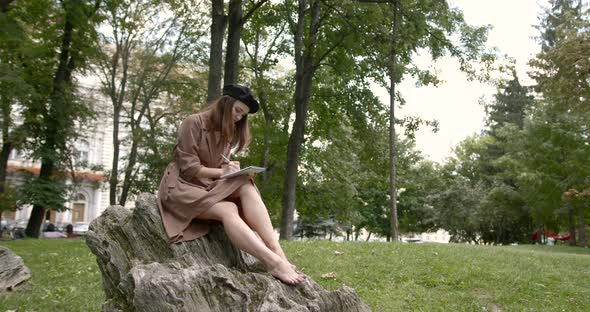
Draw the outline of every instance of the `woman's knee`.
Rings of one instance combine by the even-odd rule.
[[[256,191],[254,185],[251,183],[244,183],[238,190],[238,191],[241,196],[248,195],[256,194]]]

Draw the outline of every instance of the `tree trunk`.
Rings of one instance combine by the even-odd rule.
[[[7,172],[7,164],[10,153],[12,149],[12,142],[3,140],[2,149],[0,153],[0,194],[4,193],[5,189],[6,178]],[[0,221],[2,220],[1,217],[3,211],[4,210],[0,209]],[[2,234],[2,229],[0,225],[0,238]],[[4,131],[3,134],[5,133]]]
[[[585,233],[586,221],[584,213],[582,211],[582,215],[581,213],[579,221],[578,238],[578,246],[582,247],[586,247],[586,240]]]
[[[211,30],[210,55],[209,60],[208,92],[207,101],[210,102],[218,98],[221,94],[222,63],[223,57],[223,42],[225,26],[224,5],[224,0],[212,0],[212,8],[211,15],[212,19]]]
[[[368,242],[371,236],[372,232],[370,230],[368,233],[368,237],[367,235],[366,241]]]
[[[541,244],[539,245],[543,244],[542,238],[543,232],[543,225],[539,225],[537,228],[537,234],[536,243]]]
[[[73,15],[66,11],[66,20],[65,22],[59,61],[53,84],[53,88],[50,99],[50,105],[49,110],[46,114],[44,122],[46,127],[45,141],[42,147],[43,153],[41,164],[40,173],[38,179],[43,180],[50,181],[52,177],[55,161],[47,154],[51,153],[55,154],[56,148],[61,145],[56,141],[64,139],[59,136],[62,129],[58,129],[60,114],[66,113],[63,84],[68,83],[74,68],[74,55],[70,60],[70,51],[74,27],[72,21]],[[44,212],[52,207],[46,207],[36,204],[33,207],[25,232],[28,237],[39,237],[41,224],[43,220]]]
[[[267,186],[269,181],[272,174],[272,167],[270,164],[270,154],[271,134],[271,130],[273,126],[274,118],[273,114],[269,112],[266,100],[266,93],[264,90],[260,90],[259,95],[259,103],[262,109],[265,121],[264,138],[264,145],[261,166],[268,169],[262,173],[262,190]]]
[[[574,220],[574,216],[573,205],[568,203],[567,207],[568,207],[567,211],[568,217],[568,229],[570,237],[569,242],[568,240],[569,246],[576,246],[576,240],[575,236],[576,228]]]
[[[139,142],[134,137],[132,144],[128,159],[128,163],[126,167],[123,184],[120,199],[118,205],[125,206],[133,178],[133,170],[135,166],[137,158],[137,151]]]
[[[225,63],[224,82],[225,85],[232,83],[236,83],[238,81],[239,65],[239,58],[241,34],[243,26],[242,15],[242,0],[230,0],[229,7],[228,32]]]
[[[10,101],[9,99],[3,97],[2,100],[4,103],[0,104],[2,105],[2,148],[0,154],[0,194],[4,192],[4,187],[6,179],[7,165],[8,159],[13,147],[13,143],[10,137],[9,133],[12,123]]]
[[[393,241],[399,241],[399,236],[398,224],[397,205],[396,173],[397,152],[395,126],[395,86],[397,77],[395,73],[396,61],[396,52],[395,50],[396,42],[393,38],[390,60],[390,91],[389,89],[390,97],[390,120],[389,124],[390,128],[389,146],[390,158],[390,178],[389,185],[391,222],[391,236]],[[396,35],[397,21],[397,1],[395,1],[393,10],[394,16],[393,28],[392,33],[394,37]]]
[[[118,173],[118,166],[120,149],[119,132],[120,108],[119,106],[115,105],[113,112],[113,156],[112,165],[109,182],[109,197],[110,205],[115,205],[117,202],[117,195]]]
[[[41,227],[45,213],[46,207],[36,204],[38,205],[34,205],[25,230],[25,235],[29,237],[38,238],[40,234]],[[53,171],[54,165],[53,161],[49,159],[45,158],[42,161],[40,172],[38,179],[46,180],[50,180]]]
[[[307,119],[308,109],[312,88],[312,83],[314,71],[312,60],[315,48],[315,43],[317,39],[319,15],[320,8],[319,1],[313,1],[311,5],[310,36],[309,44],[303,52],[302,48],[303,42],[303,31],[305,20],[305,0],[299,0],[297,31],[295,42],[296,74],[295,101],[295,120],[293,125],[293,129],[289,138],[287,153],[287,161],[282,200],[282,208],[280,232],[280,239],[289,241],[292,237],[294,213],[299,157],[304,138],[305,126]]]

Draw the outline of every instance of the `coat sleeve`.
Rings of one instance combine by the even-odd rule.
[[[199,157],[198,152],[199,140],[201,136],[201,131],[203,131],[200,125],[195,118],[191,116],[191,117],[185,119],[181,124],[177,132],[178,138],[176,149],[176,160],[180,175],[185,180],[190,181],[193,179],[203,166]]]

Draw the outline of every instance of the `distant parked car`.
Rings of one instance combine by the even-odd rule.
[[[87,222],[80,222],[82,223],[77,223],[73,225],[73,232],[77,235],[86,235],[88,231],[89,227],[89,223]]]

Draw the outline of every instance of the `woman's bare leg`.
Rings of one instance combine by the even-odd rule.
[[[198,217],[201,219],[209,219],[221,221],[228,237],[234,246],[254,256],[264,263],[271,274],[287,284],[295,284],[299,283],[305,279],[305,277],[295,272],[289,263],[273,252],[261,241],[239,215],[236,205],[231,202],[223,201],[214,205]]]
[[[259,194],[251,183],[247,183],[240,187],[237,191],[243,207],[242,212],[245,222],[255,231],[256,231],[266,246],[272,251],[288,262],[288,260],[277,239],[266,207]]]

